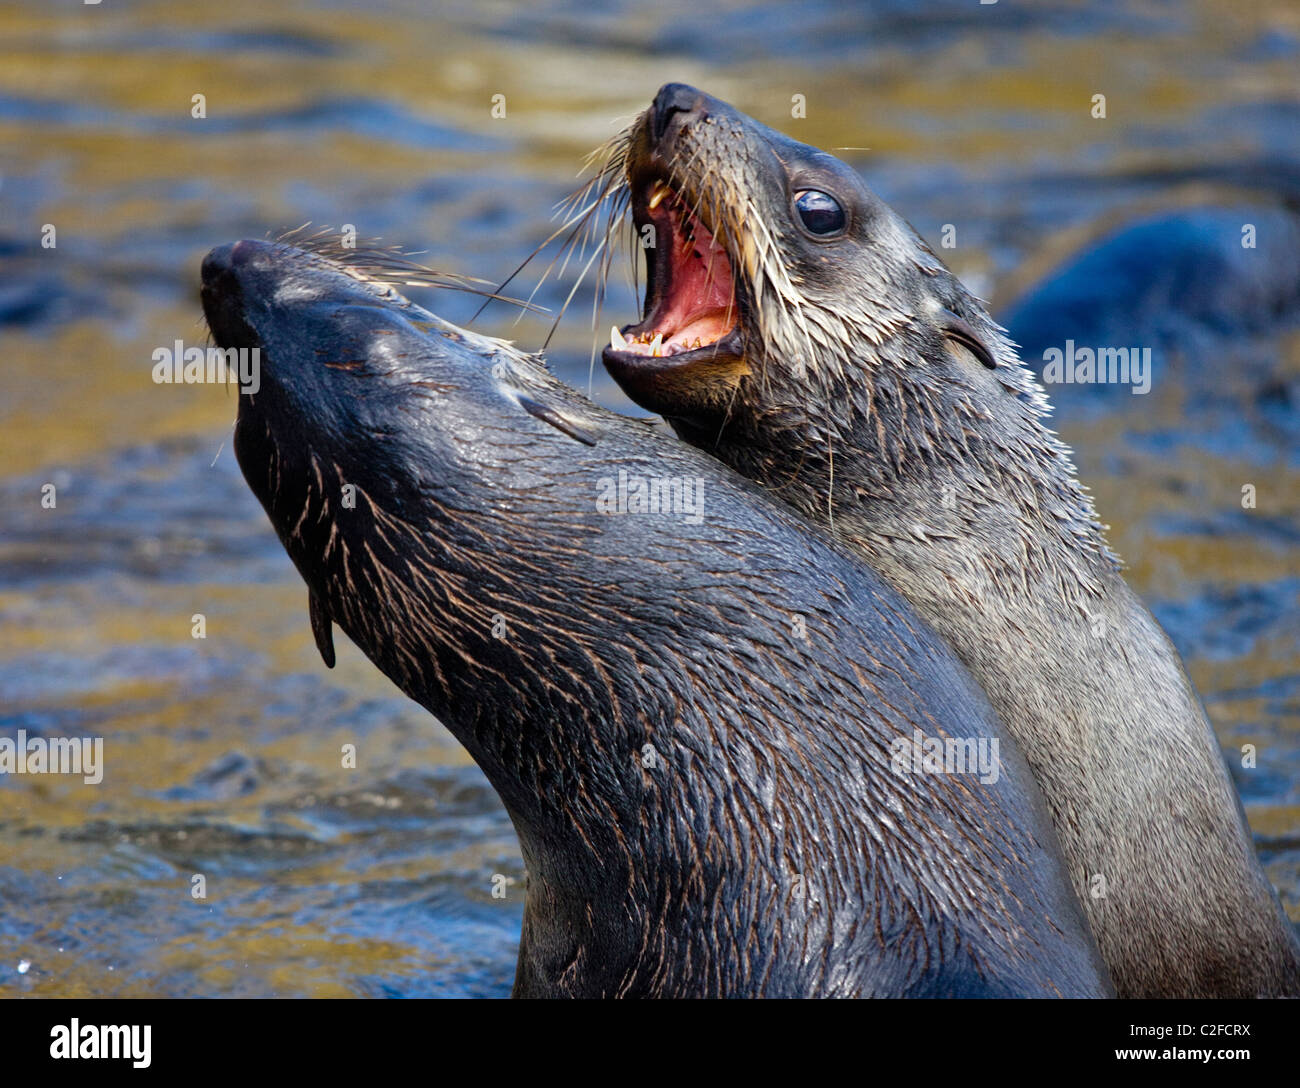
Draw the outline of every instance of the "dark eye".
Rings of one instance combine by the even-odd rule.
[[[817,235],[829,235],[841,232],[846,228],[847,218],[842,206],[829,194],[816,190],[803,190],[795,194],[795,207],[804,226],[811,233]]]

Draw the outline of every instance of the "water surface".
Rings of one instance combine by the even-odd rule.
[[[995,4],[684,3],[454,2],[437,6],[403,1],[30,3],[0,6],[0,322],[5,350],[0,429],[0,735],[104,736],[110,771],[98,787],[62,778],[0,778],[0,993],[44,995],[504,995],[510,989],[522,907],[522,864],[510,823],[484,779],[444,729],[398,693],[340,636],[338,669],[325,670],[310,639],[305,590],[239,475],[228,445],[236,399],[224,388],[156,386],[150,378],[154,348],[204,337],[197,297],[198,261],[212,245],[309,223],[353,226],[452,270],[500,280],[544,238],[588,151],[627,124],[665,80],[687,80],[805,141],[841,152],[937,249],[945,223],[957,229],[949,264],[1002,312],[1081,245],[1139,217],[1205,204],[1273,223],[1300,188],[1300,18],[1290,3]],[[1271,877],[1300,919],[1300,336],[1289,309],[1275,306],[1247,335],[1176,325],[1150,395],[1061,393],[1058,419],[1138,590],[1154,606],[1205,696]],[[635,412],[593,362],[592,296],[581,290],[550,344],[552,366],[605,404]],[[539,348],[549,321],[496,306],[474,326]],[[637,305],[620,268],[597,329],[630,320]],[[451,320],[468,321],[477,305],[456,294],[416,294]],[[573,275],[541,288],[536,301],[557,311]],[[1093,120],[1087,103],[1105,92],[1109,116]],[[1257,745],[1258,767],[1241,769],[1241,745]],[[357,768],[340,767],[343,745],[357,745]],[[807,96],[807,118],[791,119],[794,94]],[[40,248],[43,225],[56,226],[57,248]],[[205,95],[207,118],[191,118],[192,95]],[[193,875],[207,878],[207,898],[190,897]],[[39,503],[46,483],[58,488],[55,510]],[[1242,509],[1242,485],[1256,487],[1257,507]],[[196,613],[206,617],[207,638],[190,637]]]

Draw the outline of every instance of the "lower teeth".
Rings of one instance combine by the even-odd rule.
[[[704,346],[702,338],[697,337],[691,342],[682,341],[664,344],[662,332],[649,333],[645,332],[630,338],[624,338],[615,326],[611,335],[611,348],[616,351],[625,352],[630,350],[637,354],[649,355],[653,357],[672,356],[686,351],[697,350]]]

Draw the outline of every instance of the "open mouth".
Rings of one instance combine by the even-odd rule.
[[[705,362],[716,363],[724,359],[733,362],[742,357],[739,302],[731,262],[724,248],[682,195],[658,177],[634,187],[633,216],[639,237],[648,223],[654,227],[655,246],[648,251],[644,320],[613,332],[603,357],[616,377],[630,370],[660,370]]]

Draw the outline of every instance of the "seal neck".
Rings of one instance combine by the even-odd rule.
[[[880,559],[882,573],[895,564],[898,550],[916,548],[916,562],[933,567],[935,543],[952,542],[961,565],[978,564],[995,580],[1048,580],[1090,595],[1120,568],[1088,497],[1077,478],[1069,450],[1045,424],[1046,399],[1028,372],[1016,361],[990,371],[967,359],[944,355],[932,363],[916,364],[914,347],[886,343],[869,358],[809,374],[809,383],[769,382],[759,395],[762,407],[747,406],[716,427],[672,420],[681,437],[715,454],[745,476],[766,481],[776,496]],[[809,404],[832,405],[833,410],[811,414]],[[999,354],[1014,359],[1008,344]]]

